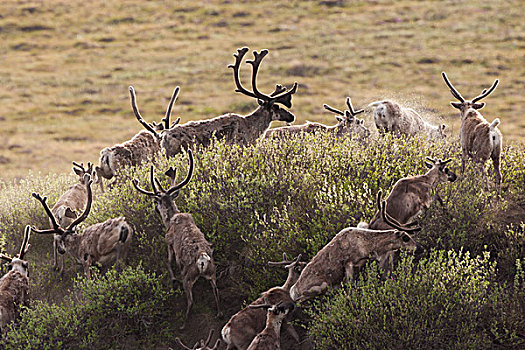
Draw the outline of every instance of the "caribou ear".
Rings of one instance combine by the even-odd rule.
[[[446,126],[447,125],[443,124],[441,126],[441,130],[445,130]]]
[[[432,169],[434,165],[430,163],[425,161],[425,165],[430,169]]]
[[[461,109],[462,103],[458,102],[450,102],[450,103],[453,107],[457,109]]]
[[[335,117],[337,121],[341,123],[342,122],[345,120],[340,116],[336,115]]]
[[[257,99],[258,106],[259,105],[261,106],[266,102],[260,99]]]
[[[475,103],[472,105],[472,109],[473,108],[477,110],[478,109],[482,109],[485,105],[485,103],[483,102],[479,103]]]
[[[79,169],[75,167],[74,166],[73,171],[74,171],[76,175],[81,176],[82,174],[82,170]]]

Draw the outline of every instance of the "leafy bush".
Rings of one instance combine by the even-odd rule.
[[[146,273],[141,265],[136,268],[128,268],[120,274],[114,270],[97,280],[76,279],[74,289],[61,304],[49,304],[37,301],[30,308],[23,311],[19,324],[24,326],[12,325],[5,340],[5,346],[9,349],[71,349],[90,348],[103,349],[131,347],[154,344],[155,340],[161,337],[169,327],[159,320],[166,320],[169,314],[181,317],[168,306],[168,299],[172,297],[172,292],[165,290],[160,284],[158,276]],[[177,322],[177,318],[170,320]]]
[[[517,272],[513,289],[494,283],[496,264],[490,261],[488,253],[472,258],[469,253],[449,251],[433,251],[428,258],[416,262],[413,256],[403,255],[392,280],[382,281],[376,263],[353,283],[348,283],[341,289],[335,291],[323,301],[317,303],[308,311],[312,318],[308,332],[319,349],[349,348],[356,349],[399,349],[403,348],[418,349],[487,349],[493,347],[495,343],[504,344],[510,348],[517,348],[525,342],[517,336],[525,331],[525,321],[522,316],[525,309],[525,296],[522,261],[517,260]]]

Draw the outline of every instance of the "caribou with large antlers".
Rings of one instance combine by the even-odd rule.
[[[14,258],[4,254],[0,254],[0,259],[8,263],[10,268],[9,272],[0,279],[0,331],[3,336],[7,331],[7,325],[14,320],[18,318],[21,306],[26,306],[27,302],[27,297],[29,289],[28,267],[28,263],[24,258],[29,248],[30,233],[31,229],[29,225],[25,227],[24,238],[19,253]]]
[[[395,229],[385,230],[372,230],[353,227],[343,229],[326,245],[319,251],[305,267],[296,283],[290,288],[290,296],[294,301],[305,300],[324,293],[330,288],[338,286],[345,278],[353,281],[355,270],[362,267],[368,260],[373,259],[377,260],[391,252],[402,249],[418,252],[422,251],[423,247],[414,241],[409,233],[420,231],[420,227],[409,228],[402,226],[389,217],[385,210],[386,205],[384,201],[381,205],[381,212],[384,221]]]
[[[100,166],[95,167],[101,188],[103,191],[103,178],[110,179],[114,177],[119,169],[125,166],[135,166],[152,159],[160,150],[161,133],[177,124],[180,120],[180,117],[170,125],[169,122],[172,108],[179,94],[180,88],[176,87],[173,93],[167,108],[165,116],[160,123],[148,123],[141,117],[137,107],[134,89],[130,86],[129,88],[131,96],[131,104],[138,121],[143,125],[145,129],[136,134],[132,139],[113,146],[104,148],[100,153]]]
[[[219,295],[216,283],[216,269],[213,257],[213,250],[211,245],[206,239],[204,235],[196,225],[191,214],[187,213],[180,213],[174,201],[181,189],[189,183],[192,177],[194,166],[193,152],[189,148],[189,170],[185,179],[179,184],[175,183],[176,172],[171,166],[165,174],[170,177],[171,187],[165,190],[154,175],[153,165],[150,169],[150,179],[153,192],[139,188],[137,179],[133,179],[133,184],[137,191],[153,198],[156,205],[155,209],[159,213],[167,231],[165,237],[168,249],[168,269],[171,280],[175,282],[175,277],[171,266],[174,256],[179,270],[182,276],[182,282],[187,300],[187,307],[183,329],[193,304],[193,287],[197,279],[201,276],[210,281],[216,303],[218,315],[220,315],[219,300]]]
[[[380,134],[387,132],[394,133],[400,135],[417,136],[421,135],[433,139],[441,139],[446,137],[444,130],[447,127],[443,124],[437,126],[429,123],[418,113],[414,109],[404,107],[394,101],[386,100],[371,102],[368,106],[376,107],[374,115],[374,120],[377,128]]]
[[[270,303],[274,305],[283,302],[291,302],[289,291],[291,287],[298,279],[306,263],[300,261],[301,255],[292,260],[288,260],[285,253],[283,253],[283,260],[279,262],[267,262],[271,266],[281,266],[288,270],[288,276],[282,287],[274,287],[265,292],[257,299],[248,306],[243,309],[232,316],[228,322],[223,328],[221,333],[223,339],[227,345],[227,349],[246,350],[256,335],[264,329],[266,321],[266,312],[259,308],[254,308],[251,306],[266,304]],[[284,320],[283,328],[298,342],[299,338],[293,326]]]
[[[227,143],[248,145],[254,143],[269,127],[272,121],[283,121],[289,123],[295,121],[295,116],[280,105],[290,108],[292,96],[297,90],[297,81],[290,90],[280,85],[276,85],[275,91],[268,95],[258,91],[256,80],[260,64],[264,58],[268,54],[268,50],[254,51],[254,59],[246,62],[252,65],[252,91],[247,90],[241,83],[239,75],[240,66],[244,57],[248,51],[247,46],[237,50],[237,54],[233,54],[236,62],[228,67],[233,69],[235,83],[237,87],[235,91],[256,99],[260,106],[252,113],[244,116],[230,113],[219,116],[212,119],[188,122],[184,124],[167,127],[170,120],[166,120],[164,129],[156,134],[161,138],[161,145],[168,157],[180,153],[182,149],[193,148],[197,145],[208,146],[214,136],[218,139],[225,139]],[[134,90],[130,88],[134,112],[138,120],[150,131],[140,113],[136,104]]]
[[[494,119],[491,124],[484,118],[478,110],[485,106],[484,102],[478,102],[493,92],[499,83],[497,78],[489,89],[484,89],[481,94],[470,100],[466,100],[452,84],[449,80],[445,72],[442,72],[442,76],[451,93],[459,102],[450,102],[453,107],[460,110],[461,125],[460,130],[460,142],[462,150],[462,174],[464,171],[466,159],[468,157],[472,158],[479,167],[486,183],[486,187],[489,188],[489,184],[487,174],[485,168],[485,164],[490,157],[493,162],[496,183],[499,194],[501,181],[500,161],[502,145],[502,135],[497,127],[500,123],[499,118]]]
[[[356,117],[359,114],[365,111],[362,109],[355,111],[351,102],[350,97],[347,97],[346,102],[348,109],[343,112],[326,104],[323,105],[325,109],[335,114],[338,124],[331,126],[327,126],[323,124],[311,122],[301,125],[293,125],[270,129],[266,131],[264,138],[283,138],[302,133],[314,133],[324,132],[329,133],[337,139],[341,140],[348,136],[355,135],[360,138],[365,138],[369,136],[370,132],[364,125],[364,120]]]
[[[101,223],[94,224],[84,229],[82,233],[76,232],[76,227],[88,217],[92,203],[92,194],[91,185],[93,181],[87,173],[85,179],[87,194],[87,201],[85,209],[81,216],[77,218],[68,226],[64,227],[58,224],[56,217],[53,214],[46,202],[47,197],[41,197],[40,194],[34,193],[31,195],[41,203],[52,224],[52,229],[40,230],[33,228],[34,231],[40,234],[55,234],[58,253],[63,254],[67,253],[76,261],[83,265],[87,278],[91,279],[90,267],[97,263],[106,268],[114,263],[118,264],[121,258],[125,258],[131,242],[133,230],[131,226],[126,222],[124,217],[113,218]]]

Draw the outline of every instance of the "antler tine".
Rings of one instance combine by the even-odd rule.
[[[437,159],[434,158],[434,159],[430,157],[427,156],[425,159],[430,162],[435,163],[436,163]]]
[[[323,107],[327,110],[334,113],[339,115],[344,116],[344,112],[341,111],[326,104],[323,104]]]
[[[132,108],[137,119],[144,127],[144,128],[150,132],[158,138],[161,136],[151,127],[151,125],[144,120],[140,113],[136,103],[136,97],[134,88],[131,86],[129,86],[131,101]]]
[[[90,174],[92,174],[93,170],[93,163],[89,162],[88,161],[87,168],[87,172]]]
[[[214,333],[214,329],[210,329],[210,331],[206,341],[204,344],[204,346],[208,347],[209,344]]]
[[[177,119],[173,122],[172,123],[170,127],[171,128],[172,128],[176,125],[179,124],[179,123],[181,119],[181,117],[177,117]]]
[[[24,237],[23,240],[18,257],[23,260],[24,256],[27,252],[29,248],[30,245],[28,244],[30,237],[31,227],[30,225],[26,225],[24,233]]]
[[[409,233],[417,232],[421,230],[421,227],[410,228],[406,227],[403,226],[394,219],[387,214],[386,211],[386,200],[382,200],[381,210],[381,214],[384,221],[386,223],[391,226],[395,229]]]
[[[56,219],[50,209],[46,202],[47,198],[48,197],[41,197],[40,194],[36,193],[32,193],[32,196],[40,202],[44,208],[44,209],[50,220],[53,227],[52,231],[56,232],[57,233],[63,232],[57,223]],[[33,230],[38,233],[45,233],[42,231],[50,231],[48,230],[35,230],[37,229]],[[49,232],[44,232],[47,233]]]
[[[346,103],[352,116],[354,116],[356,115],[364,112],[364,109],[362,109],[355,111],[352,104],[350,97],[347,97],[346,99]]]
[[[175,341],[176,339],[176,341],[183,349],[188,350],[193,350],[193,349],[188,347],[184,344],[182,342],[179,337],[176,337]]]
[[[1,253],[0,254],[0,259],[2,259],[10,263],[11,262],[13,258],[5,254]]]
[[[291,89],[279,95],[272,97],[270,101],[269,102],[275,103],[279,103],[287,107],[287,108],[291,108],[292,106],[291,102],[292,96],[292,95],[296,93],[298,85],[298,84],[299,83],[295,82]]]
[[[239,75],[240,67],[242,60],[248,51],[248,47],[242,47],[244,48],[237,49],[237,54],[233,54],[234,58],[236,59],[235,64],[231,65],[233,64],[228,65],[228,68],[232,68],[234,71],[234,78],[237,89],[234,91],[242,93],[248,96],[255,98],[257,98],[257,97],[254,93],[249,91],[245,88],[242,86]]]
[[[378,194],[377,192],[376,203],[379,211],[381,211],[382,206],[381,202],[382,204],[382,189],[379,189]]]
[[[266,101],[270,101],[271,97],[260,92],[257,88],[257,84],[256,80],[259,68],[262,61],[268,53],[268,49],[264,49],[259,53],[255,50],[253,51],[254,59],[252,60],[247,60],[246,62],[252,65],[252,85],[253,93],[260,99]]]
[[[155,183],[154,168],[152,164],[150,167],[150,180],[152,185],[152,189],[153,189],[155,195],[158,195],[159,193],[158,189],[156,188]]]
[[[286,91],[287,89],[280,84],[276,84],[276,88],[275,91],[270,94],[271,98],[272,97],[276,96]]]
[[[476,97],[472,99],[473,104],[474,103],[484,98],[493,92],[499,83],[499,79],[496,79],[493,84],[488,90],[486,89],[483,90],[481,94]]]
[[[270,266],[280,266],[287,265],[293,262],[291,261],[289,261],[285,252],[283,252],[283,257],[282,261],[278,262],[273,262],[269,261],[268,264]]]
[[[445,82],[449,88],[452,95],[461,102],[465,102],[465,100],[456,88],[452,85],[447,76],[445,72],[441,72],[442,76]]]
[[[170,195],[179,190],[183,187],[189,183],[192,177],[194,169],[194,160],[193,153],[191,149],[188,149],[189,159],[189,164],[190,164],[187,176],[186,177],[182,182],[175,186],[173,186],[166,192]]]
[[[83,163],[80,163],[80,164],[74,161],[73,160],[72,164],[77,167],[81,169],[83,171],[81,172],[86,172],[86,169],[85,171]]]
[[[441,165],[443,165],[447,164],[452,161],[452,158],[450,158],[444,161],[441,161]]]
[[[180,87],[178,86],[175,88],[168,106],[165,116],[162,120],[165,124],[164,125],[165,129],[169,129],[170,127],[169,122],[172,108],[177,98],[180,91]]]
[[[87,176],[87,181],[84,182],[86,183],[87,195],[88,197],[86,207],[84,211],[80,217],[79,217],[68,226],[66,230],[69,231],[71,230],[86,219],[89,214],[91,208],[92,202],[92,194],[91,185],[93,182],[90,175],[86,174],[84,178],[86,179]]]
[[[160,182],[157,178],[154,178],[155,182],[157,186],[160,190],[162,193],[166,193],[166,191],[163,187]]]
[[[143,194],[150,196],[156,196],[156,194],[152,192],[147,191],[143,189],[138,186],[138,180],[133,178],[132,183],[137,191]]]

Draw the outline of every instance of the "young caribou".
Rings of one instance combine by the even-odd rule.
[[[269,262],[269,266],[284,266],[288,271],[288,276],[283,286],[279,287],[274,287],[261,294],[261,296],[249,305],[231,317],[227,324],[223,328],[221,333],[223,339],[227,345],[227,349],[246,350],[256,335],[264,329],[266,322],[266,312],[259,308],[254,308],[251,306],[266,304],[276,305],[282,302],[286,303],[292,301],[289,294],[290,287],[296,282],[299,277],[302,270],[306,264],[305,262],[300,262],[301,254],[291,261],[287,260],[286,254],[284,252],[282,262]],[[300,340],[293,326],[285,321],[283,326],[296,341]]]
[[[46,202],[47,197],[41,197],[40,194],[34,193],[31,195],[41,203],[52,224],[53,229],[41,230],[32,227],[32,230],[40,234],[55,234],[58,253],[63,254],[67,253],[79,263],[83,265],[87,278],[91,279],[90,267],[94,264],[99,264],[103,267],[108,267],[114,263],[118,264],[120,258],[125,258],[130,245],[133,231],[131,226],[126,222],[124,217],[121,217],[109,219],[102,223],[98,223],[85,228],[81,234],[76,232],[76,227],[87,218],[91,208],[92,200],[91,184],[93,182],[87,173],[85,179],[87,194],[87,203],[84,212],[68,226],[64,227],[58,224],[56,219]]]
[[[51,210],[56,219],[59,226],[64,227],[68,226],[77,218],[80,211],[85,208],[87,202],[86,175],[94,176],[93,163],[88,163],[87,169],[85,169],[83,163],[80,164],[73,161],[73,170],[79,178],[79,183],[69,186],[68,190],[63,194],[59,198]],[[59,257],[57,244],[58,236],[54,234],[53,246],[54,268],[59,270],[60,274],[63,272],[64,262],[61,258],[59,267]],[[52,223],[50,219],[50,224],[52,228]]]
[[[139,117],[139,121],[147,130],[143,130],[136,134],[132,139],[113,146],[104,148],[100,153],[100,165],[95,168],[98,177],[98,181],[103,191],[103,178],[110,179],[114,177],[119,169],[125,166],[135,166],[151,159],[160,151],[160,133],[165,130],[177,124],[181,120],[179,118],[169,126],[169,120],[173,105],[177,98],[180,88],[176,87],[173,93],[164,118],[162,118],[162,123],[148,123]],[[139,116],[137,106],[136,108],[135,94],[133,89],[130,85],[131,104],[136,116]]]
[[[499,194],[501,181],[500,162],[502,143],[502,135],[497,127],[500,123],[499,118],[494,119],[491,124],[484,118],[478,110],[485,106],[484,102],[478,102],[493,92],[499,83],[497,78],[488,90],[484,89],[481,94],[471,100],[466,100],[450,82],[445,72],[442,72],[442,77],[449,88],[451,93],[459,102],[450,102],[453,107],[460,110],[461,125],[460,130],[460,142],[462,150],[462,174],[464,171],[466,159],[468,157],[472,158],[479,167],[486,183],[487,190],[489,187],[489,183],[485,168],[485,164],[490,157],[493,162],[495,178],[497,187]]]
[[[27,297],[29,289],[28,266],[28,262],[23,259],[29,248],[30,233],[31,229],[29,225],[25,227],[25,229],[23,241],[19,253],[14,258],[4,254],[0,254],[0,259],[9,263],[9,272],[0,279],[0,332],[4,337],[7,331],[7,325],[18,318],[21,306],[27,306]]]
[[[403,107],[397,103],[389,100],[383,100],[370,103],[369,106],[376,107],[374,115],[374,120],[377,128],[380,134],[384,134],[385,132],[389,132],[401,135],[415,136],[422,135],[429,137],[431,139],[442,139],[446,137],[444,130],[446,126],[444,124],[437,126],[431,124],[424,120],[414,109]]]
[[[343,112],[339,110],[324,104],[324,108],[331,112],[335,113],[338,124],[332,126],[328,126],[318,123],[307,122],[306,124],[285,126],[267,130],[263,138],[283,138],[302,133],[313,133],[326,132],[334,136],[339,140],[343,139],[348,136],[356,135],[360,138],[365,138],[369,136],[370,132],[364,125],[364,120],[355,116],[365,111],[361,109],[355,112],[349,96],[345,101],[349,109]]]
[[[418,252],[423,251],[423,247],[414,241],[408,233],[416,232],[422,229],[418,227],[414,228],[402,227],[389,218],[385,211],[385,201],[381,206],[381,212],[384,220],[395,229],[383,230],[374,230],[351,227],[343,229],[326,245],[319,251],[305,267],[296,283],[290,288],[290,296],[295,301],[309,299],[318,295],[325,293],[328,288],[337,286],[346,278],[352,280],[356,268],[361,268],[369,259],[377,259],[393,251],[403,249]]]
[[[235,82],[237,87],[236,91],[258,100],[259,107],[254,112],[245,116],[231,113],[225,114],[212,119],[197,121],[191,121],[181,125],[175,125],[156,134],[161,140],[161,145],[168,157],[180,153],[182,149],[193,148],[197,145],[208,146],[214,136],[218,139],[225,139],[227,143],[247,145],[252,144],[268,129],[272,121],[283,121],[289,123],[295,121],[295,116],[287,110],[279,106],[278,103],[290,109],[292,96],[297,90],[297,81],[289,91],[280,85],[276,85],[276,90],[269,95],[261,93],[257,87],[256,80],[259,67],[264,57],[268,54],[268,50],[254,51],[254,60],[247,61],[252,67],[252,92],[242,86],[239,76],[240,65],[249,48],[245,47],[237,50],[234,56],[236,60],[234,64],[227,66],[233,69]],[[134,112],[138,120],[144,125],[144,121],[135,102],[134,90],[130,88]]]
[[[276,350],[280,349],[280,332],[281,326],[285,318],[294,310],[295,306],[294,302],[281,302],[276,305],[266,304],[249,306],[255,309],[260,308],[267,309],[267,318],[265,327],[252,341],[247,350]]]
[[[220,315],[219,300],[219,295],[216,283],[216,269],[213,257],[213,250],[211,245],[206,239],[204,235],[196,225],[191,214],[187,213],[180,213],[174,201],[181,189],[190,182],[194,167],[194,160],[192,150],[188,149],[190,164],[188,174],[180,184],[175,183],[176,172],[171,166],[165,174],[171,178],[171,186],[167,191],[163,188],[158,180],[154,177],[153,165],[150,169],[150,180],[154,192],[147,191],[139,187],[136,178],[132,182],[137,191],[153,198],[156,204],[155,209],[160,215],[164,225],[167,230],[165,237],[168,248],[168,269],[171,280],[175,282],[175,277],[171,266],[174,256],[179,270],[182,276],[182,281],[187,300],[187,306],[184,324],[181,328],[184,328],[193,303],[193,294],[192,290],[195,282],[201,276],[210,281],[216,303],[218,315]]]

